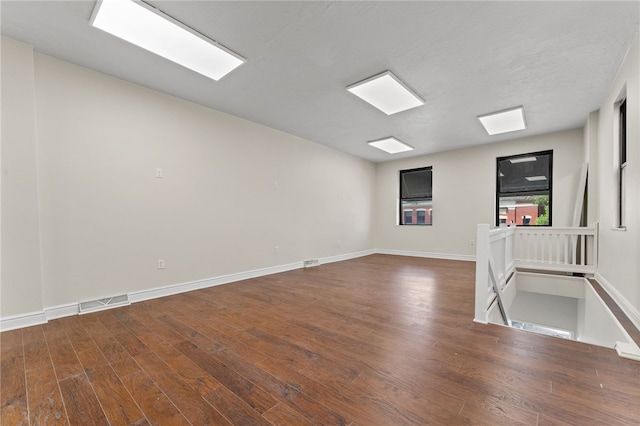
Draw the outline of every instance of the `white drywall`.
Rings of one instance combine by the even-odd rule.
[[[371,213],[373,206],[374,164],[291,135],[169,96],[37,53],[28,46],[3,38],[3,141],[3,255],[2,317],[13,316],[116,294],[127,293],[300,262],[309,258],[328,258],[372,249]],[[165,269],[157,269],[159,258],[165,261]],[[163,178],[156,177],[157,169],[162,169]]]
[[[1,194],[2,198],[1,227],[2,256],[0,286],[0,317],[41,311],[42,307],[40,227],[39,228],[37,169],[35,124],[35,100],[33,61],[33,50],[31,46],[8,39],[2,39],[2,109],[1,120],[2,181]]]
[[[596,203],[600,225],[598,278],[635,323],[640,328],[640,247],[640,162],[640,34],[635,39],[605,101],[599,110],[598,123],[597,167],[598,195],[591,203]],[[626,230],[616,229],[617,223],[618,182],[617,178],[618,138],[616,130],[617,113],[616,104],[622,95],[627,97],[627,190],[625,195],[627,202],[627,219]]]
[[[401,160],[381,163],[377,167],[375,234],[376,247],[380,249],[426,252],[468,256],[474,256],[476,247],[470,243],[476,238],[477,225],[482,223],[495,224],[496,160],[499,157],[553,149],[553,207],[552,218],[554,226],[569,226],[577,189],[580,168],[583,162],[583,138],[581,130],[571,130],[533,137]],[[399,170],[433,166],[433,226],[398,226]]]

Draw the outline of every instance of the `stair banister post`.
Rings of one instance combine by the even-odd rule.
[[[490,229],[488,224],[478,224],[477,228],[476,249],[476,285],[475,308],[475,322],[484,323],[488,323],[487,305],[489,282],[489,256],[490,250],[489,231]]]

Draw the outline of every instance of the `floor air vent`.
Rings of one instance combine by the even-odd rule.
[[[305,260],[304,263],[304,268],[308,268],[316,266],[319,266],[320,264],[318,259],[311,259],[309,260]]]
[[[130,305],[127,293],[122,295],[119,295],[105,298],[82,302],[80,302],[79,307],[79,314],[83,314],[102,310],[107,309],[114,307]]]

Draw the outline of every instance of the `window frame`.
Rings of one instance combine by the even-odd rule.
[[[431,222],[419,224],[416,216],[416,224],[412,219],[412,223],[404,223],[404,213],[407,209],[403,207],[403,201],[431,201],[430,211],[432,211],[433,195],[433,166],[428,166],[426,167],[422,167],[410,169],[400,170],[398,175],[399,189],[398,203],[399,215],[398,226],[432,226],[433,224],[432,215],[429,216]],[[403,197],[403,177],[404,173],[417,172],[422,171],[431,171],[431,197]],[[426,208],[424,208],[425,212],[425,222],[426,222]]]
[[[548,175],[549,185],[548,193],[549,201],[549,221],[547,225],[526,225],[530,226],[552,227],[553,207],[553,150],[546,150],[544,151],[540,151],[507,156],[499,157],[496,158],[496,168],[495,172],[496,178],[495,215],[495,226],[500,226],[500,201],[501,197],[510,196],[529,196],[540,195],[543,191],[538,190],[511,192],[499,192],[500,186],[500,170],[499,166],[501,161],[509,160],[518,158],[533,157],[548,155],[549,157],[549,177]]]
[[[617,104],[618,134],[618,164],[617,177],[618,183],[617,188],[618,192],[617,207],[617,228],[622,229],[626,229],[626,216],[625,212],[626,206],[626,184],[627,152],[627,128],[626,124],[627,120],[626,102],[627,98],[622,98]]]

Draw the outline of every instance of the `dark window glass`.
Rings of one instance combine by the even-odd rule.
[[[430,167],[426,168],[401,171],[401,199],[413,199],[432,198],[432,171]]]
[[[401,225],[431,225],[432,193],[432,167],[426,167],[424,168],[405,170],[400,171],[400,211]],[[431,212],[428,216],[426,211]]]
[[[626,164],[627,158],[626,130],[626,99],[620,103],[619,119],[619,123],[620,137],[619,135],[620,143],[620,164],[622,165]]]
[[[618,182],[618,227],[625,227],[626,223],[625,211],[626,207],[626,199],[625,195],[626,189],[626,172],[627,158],[626,127],[626,99],[619,104],[619,159]]]
[[[405,210],[404,213],[404,224],[412,224],[413,211],[411,210]]]
[[[506,157],[497,158],[497,174],[496,225],[503,224],[532,225],[551,225],[552,176],[553,154],[552,150]]]

